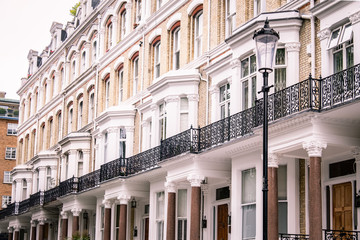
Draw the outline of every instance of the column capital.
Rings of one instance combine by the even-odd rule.
[[[199,95],[197,94],[189,94],[191,95],[187,95],[188,101],[193,101],[198,102],[199,100]]]
[[[354,157],[356,162],[360,162],[360,147],[358,146],[354,147],[351,149],[352,154]]]
[[[326,28],[324,29],[319,32],[318,33],[317,35],[320,41],[327,39],[330,37],[331,31],[329,28]]]
[[[321,140],[315,139],[313,139],[302,143],[303,148],[308,152],[309,157],[321,157],[322,155],[322,150],[327,148],[327,143]]]
[[[40,225],[45,225],[45,222],[48,220],[45,218],[42,218],[38,219],[39,226]]]
[[[281,154],[277,153],[269,153],[268,163],[268,167],[277,168],[278,168],[279,164],[279,159],[281,156]]]
[[[9,227],[7,228],[9,233],[11,233],[15,230],[14,229],[13,227]]]
[[[349,16],[350,21],[352,25],[356,24],[356,23],[360,22],[360,11],[356,13]]]
[[[26,178],[26,182],[30,184],[31,184],[33,179],[31,178]]]
[[[156,111],[158,108],[159,107],[155,104],[152,104],[150,107],[151,112],[152,111]]]
[[[107,133],[111,134],[109,133],[117,133],[118,129],[119,128],[113,127],[109,127],[108,129],[107,127],[107,131],[106,129]]]
[[[180,97],[178,96],[168,96],[164,99],[166,103],[175,102],[179,102],[180,101]]]
[[[105,199],[102,201],[102,205],[103,204],[105,208],[111,208],[113,203],[115,202],[111,199]]]
[[[13,225],[13,230],[16,231],[20,231],[21,227],[20,225],[15,225],[14,227]]]
[[[200,187],[201,185],[201,184],[205,178],[205,177],[201,175],[191,174],[193,175],[189,175],[187,178],[187,179],[190,183],[192,187]]]
[[[286,50],[289,52],[299,52],[300,50],[300,46],[301,46],[300,42],[288,42],[290,43],[286,43],[285,46]]]
[[[32,227],[36,227],[36,225],[37,221],[35,220],[31,220],[30,223]]]
[[[118,196],[118,198],[116,198],[120,201],[120,205],[127,205],[131,198],[131,196],[123,194],[123,195]]]
[[[164,185],[168,193],[175,193],[176,191],[176,184],[173,182],[166,181]]]
[[[61,211],[61,213],[60,214],[62,219],[68,219],[68,212],[66,211]]]
[[[71,211],[73,215],[73,216],[77,216],[77,218],[80,214],[82,210],[83,209],[77,208],[72,208]]]
[[[234,58],[236,59],[232,59],[230,63],[230,64],[232,68],[240,68],[241,66],[241,62],[239,58]]]

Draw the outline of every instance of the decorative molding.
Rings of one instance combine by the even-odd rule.
[[[330,37],[331,32],[332,31],[328,28],[321,30],[317,35],[320,41],[327,39]]]
[[[180,101],[180,97],[178,96],[168,96],[164,99],[166,103],[175,102],[179,102]]]
[[[165,189],[166,187],[167,192],[172,193],[176,193],[176,184],[173,182],[168,182],[168,181],[164,183]]]
[[[82,210],[83,209],[78,208],[75,208],[71,209],[71,211],[73,215],[74,216],[78,217],[80,214]]]
[[[36,227],[37,223],[37,221],[35,220],[31,220],[30,223],[32,227]]]
[[[276,153],[269,153],[268,158],[268,168],[278,168],[279,164],[279,159],[281,155]]]
[[[211,95],[214,94],[221,92],[220,91],[219,87],[217,86],[211,86],[209,90],[209,92]]]
[[[352,25],[356,24],[356,23],[360,22],[360,11],[356,13],[349,16],[350,21]]]
[[[127,205],[131,198],[131,196],[127,195],[121,195],[117,198],[120,202],[120,205]]]
[[[187,177],[187,179],[190,183],[192,188],[193,187],[200,187],[201,185],[201,184],[205,178],[205,177],[201,175],[197,175],[194,174],[190,175]]]
[[[103,204],[105,208],[111,208],[113,203],[114,203],[114,200],[110,199],[105,199],[102,201],[102,205]]]
[[[291,43],[286,43],[285,46],[287,52],[299,52],[300,50],[301,44],[298,42],[289,42]]]
[[[38,219],[39,226],[40,225],[45,225],[45,224],[47,220],[46,218],[42,218]]]
[[[241,66],[241,62],[239,58],[234,58],[236,59],[232,59],[230,63],[230,66],[233,68],[240,68]]]
[[[107,133],[111,134],[112,133],[117,133],[118,132],[118,128],[114,127],[110,127],[106,129]]]
[[[199,102],[199,95],[197,94],[189,94],[191,95],[187,95],[188,100],[191,101]]]
[[[205,196],[209,194],[209,188],[208,184],[201,184],[201,189],[203,193]]]
[[[66,211],[61,211],[61,213],[60,214],[62,219],[68,219],[68,212]]]
[[[356,146],[352,148],[351,151],[351,152],[354,157],[356,162],[360,162],[360,147],[358,146]]]
[[[124,127],[126,131],[126,133],[130,132],[134,132],[135,128],[134,126],[126,126]]]
[[[322,155],[322,150],[327,148],[327,143],[323,142],[325,141],[315,139],[307,141],[302,144],[304,149],[308,152],[309,157],[321,157]]]

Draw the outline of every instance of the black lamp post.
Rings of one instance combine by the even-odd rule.
[[[268,86],[268,74],[273,71],[273,65],[276,53],[277,43],[279,39],[279,34],[270,28],[268,19],[266,19],[264,27],[262,29],[255,31],[253,38],[256,43],[256,50],[258,71],[263,74],[263,84],[261,92],[263,92],[263,191],[263,240],[268,240],[268,95],[269,89],[273,86]]]

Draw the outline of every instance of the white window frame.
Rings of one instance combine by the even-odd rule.
[[[11,196],[9,196],[3,195],[2,198],[2,208],[6,208],[7,206],[7,205],[11,204]]]
[[[73,118],[73,106],[71,106],[73,105],[69,106],[68,113],[68,127],[67,131],[68,129],[68,134],[72,132]]]
[[[173,69],[175,70],[179,69],[180,65],[180,41],[181,31],[180,27],[178,27],[174,30],[173,31],[173,65]]]
[[[106,79],[105,82],[105,109],[107,109],[110,105],[110,77]]]
[[[165,215],[164,217],[165,211],[165,192],[163,191],[156,193],[156,240],[164,240],[164,221]],[[161,199],[159,198],[163,198],[162,203],[160,203],[158,199]],[[159,205],[162,204],[162,206]],[[160,215],[161,213],[162,215],[162,216]]]
[[[162,6],[162,0],[156,0],[156,10],[159,10]]]
[[[3,180],[4,185],[5,183],[8,184],[12,184],[12,182],[11,171],[4,171]]]
[[[97,58],[97,42],[98,41],[94,40],[92,46],[92,62],[95,63]]]
[[[139,70],[139,57],[135,57],[137,58],[133,59],[133,81],[134,79],[133,84],[133,95],[135,96],[137,93],[138,86]]]
[[[281,47],[277,48],[277,53],[275,57],[274,68],[274,91],[276,92],[285,89],[287,85],[286,77],[287,59],[287,52],[285,48]],[[279,70],[280,69],[284,69],[285,73],[285,79],[283,79],[284,83],[283,81],[280,85],[276,82],[277,70]],[[277,59],[279,50],[280,51],[284,51],[284,64],[277,64]]]
[[[200,56],[202,52],[202,45],[203,27],[203,10],[202,10],[195,14],[194,19],[194,58],[196,58]]]
[[[108,153],[107,155],[108,149],[108,135],[107,131],[104,135],[104,144],[103,146],[104,154],[103,158],[104,156],[104,163],[107,163],[107,159],[108,161],[107,157]]]
[[[242,198],[241,201],[241,207],[242,215],[241,213],[242,225],[241,223],[242,229],[242,239],[255,239],[256,237],[256,206],[257,208],[256,199],[256,195],[255,197],[255,201],[251,202],[244,203]],[[244,208],[245,208],[249,206],[255,206],[255,224],[253,224],[255,227],[255,236],[250,238],[244,238],[244,236],[245,232],[243,228],[244,224],[243,219],[244,221],[245,216],[244,215],[245,213]],[[247,171],[254,171],[255,176],[255,180],[256,181],[256,174],[256,169],[254,168],[249,168],[251,169],[246,169],[241,171],[241,175],[242,175]],[[243,176],[241,176],[241,182],[242,180],[241,187],[242,195],[245,195],[244,190],[242,186],[243,186]],[[257,182],[255,182],[255,186],[252,187],[256,188],[256,183]]]
[[[253,54],[241,60],[241,80],[242,90],[241,94],[242,98],[242,110],[248,109],[249,108],[255,105],[256,93],[257,77],[256,56],[257,55]],[[251,63],[255,63],[255,66],[251,67]],[[247,60],[248,66],[245,65]],[[247,82],[247,86],[246,88],[246,84]]]
[[[18,124],[12,123],[8,123],[7,126],[7,135],[17,135],[17,130]]]
[[[52,186],[51,179],[52,181],[51,176],[51,169],[52,168],[48,167],[46,169],[46,190],[52,189],[51,188]]]
[[[154,79],[158,78],[160,76],[161,52],[161,41],[157,41],[159,42],[155,43],[153,47],[154,51]]]
[[[187,239],[187,234],[189,229],[188,228],[187,223],[188,225],[187,212],[187,206],[188,208],[187,200],[187,196],[188,192],[187,189],[178,189],[178,195],[177,193],[178,199],[177,200],[178,206],[177,217],[176,230],[177,228],[176,234],[177,232],[177,240],[183,240]],[[186,216],[179,216],[179,212],[180,200],[182,199],[179,199],[180,196],[179,191],[184,191],[186,192],[186,196],[185,201],[186,208],[185,213],[186,211]],[[179,229],[179,222],[183,223],[182,224],[182,229]],[[181,231],[181,236],[179,236],[179,231]],[[186,226],[186,231],[184,230],[184,226]]]
[[[122,68],[118,70],[118,74],[119,88],[119,105],[123,100],[123,92],[124,88],[123,90],[124,82],[124,72],[123,68]]]
[[[119,158],[126,158],[126,129],[124,128],[120,128],[119,131]],[[123,153],[121,153],[121,151],[123,148]]]
[[[159,107],[159,137],[160,141],[166,139],[167,116],[166,105],[165,101],[164,103],[160,104]]]
[[[15,160],[16,158],[16,147],[6,147],[5,159],[11,159]]]
[[[135,15],[135,23],[138,24],[139,24],[140,20],[141,22],[141,16],[142,18],[141,14],[142,8],[142,1],[140,0],[136,0],[135,2],[136,6]]]
[[[62,114],[60,111],[57,115],[57,119],[58,129],[57,136],[59,142],[62,138]]]
[[[127,11],[125,10],[123,11],[122,11],[120,16],[121,24],[121,32],[120,34],[121,40],[125,37],[126,33],[126,17]]]
[[[229,82],[226,83],[219,87],[219,105],[220,115],[220,119],[223,119],[230,116],[231,110],[230,106],[231,94],[231,86]],[[223,91],[221,90],[224,89]],[[223,94],[224,96],[221,95]],[[224,112],[223,110],[224,108]]]
[[[78,130],[82,128],[82,120],[84,107],[83,98],[81,98],[79,99],[78,108],[78,112],[77,127]]]
[[[72,72],[72,80],[74,81],[76,77],[76,60],[73,60],[72,63],[72,70],[71,68]]]
[[[231,36],[234,29],[235,29],[236,23],[236,2],[233,1],[235,0],[226,0],[225,2],[225,6],[226,12],[225,12],[226,30],[226,37],[227,37]]]
[[[50,144],[48,145],[52,146],[53,142],[53,136],[54,122],[52,117],[50,120],[49,118],[49,140]]]
[[[112,38],[113,32],[113,24],[111,21],[107,26],[107,48],[106,50],[112,49],[111,48],[113,44]]]
[[[77,171],[77,177],[80,177],[84,175],[84,155],[83,151],[79,150],[81,151],[78,151],[78,156]]]

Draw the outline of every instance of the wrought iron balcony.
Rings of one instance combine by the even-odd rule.
[[[279,235],[279,239],[282,240],[309,240],[309,235],[303,234],[284,234],[280,233]]]
[[[135,155],[128,158],[128,165],[127,174],[130,175],[138,173],[152,169],[157,167],[159,162],[161,158],[160,155],[161,148],[162,147],[158,146],[153,148],[152,148]]]
[[[352,231],[334,230],[329,230],[327,229],[322,231],[324,231],[324,239],[328,240],[332,239],[341,240],[355,240],[359,239],[360,235],[360,231]]]
[[[40,205],[42,201],[41,199],[42,195],[40,191],[39,192],[32,194],[29,199],[30,199],[29,207],[31,207],[35,206]]]
[[[57,186],[44,192],[44,204],[54,201],[59,197],[59,186]]]
[[[19,201],[18,214],[20,214],[24,213],[28,211],[30,207],[30,198],[24,200],[20,202]]]
[[[100,182],[103,182],[116,177],[121,176],[127,176],[128,166],[127,167],[128,159],[126,158],[119,158],[117,159],[112,161],[101,165],[100,172]]]
[[[100,181],[100,170],[97,170],[95,171],[85,175],[78,178],[78,192],[79,192],[93,188],[99,185]]]
[[[72,177],[62,182],[60,182],[59,187],[59,197],[61,197],[71,193],[76,193],[78,189],[78,179],[76,177]]]

